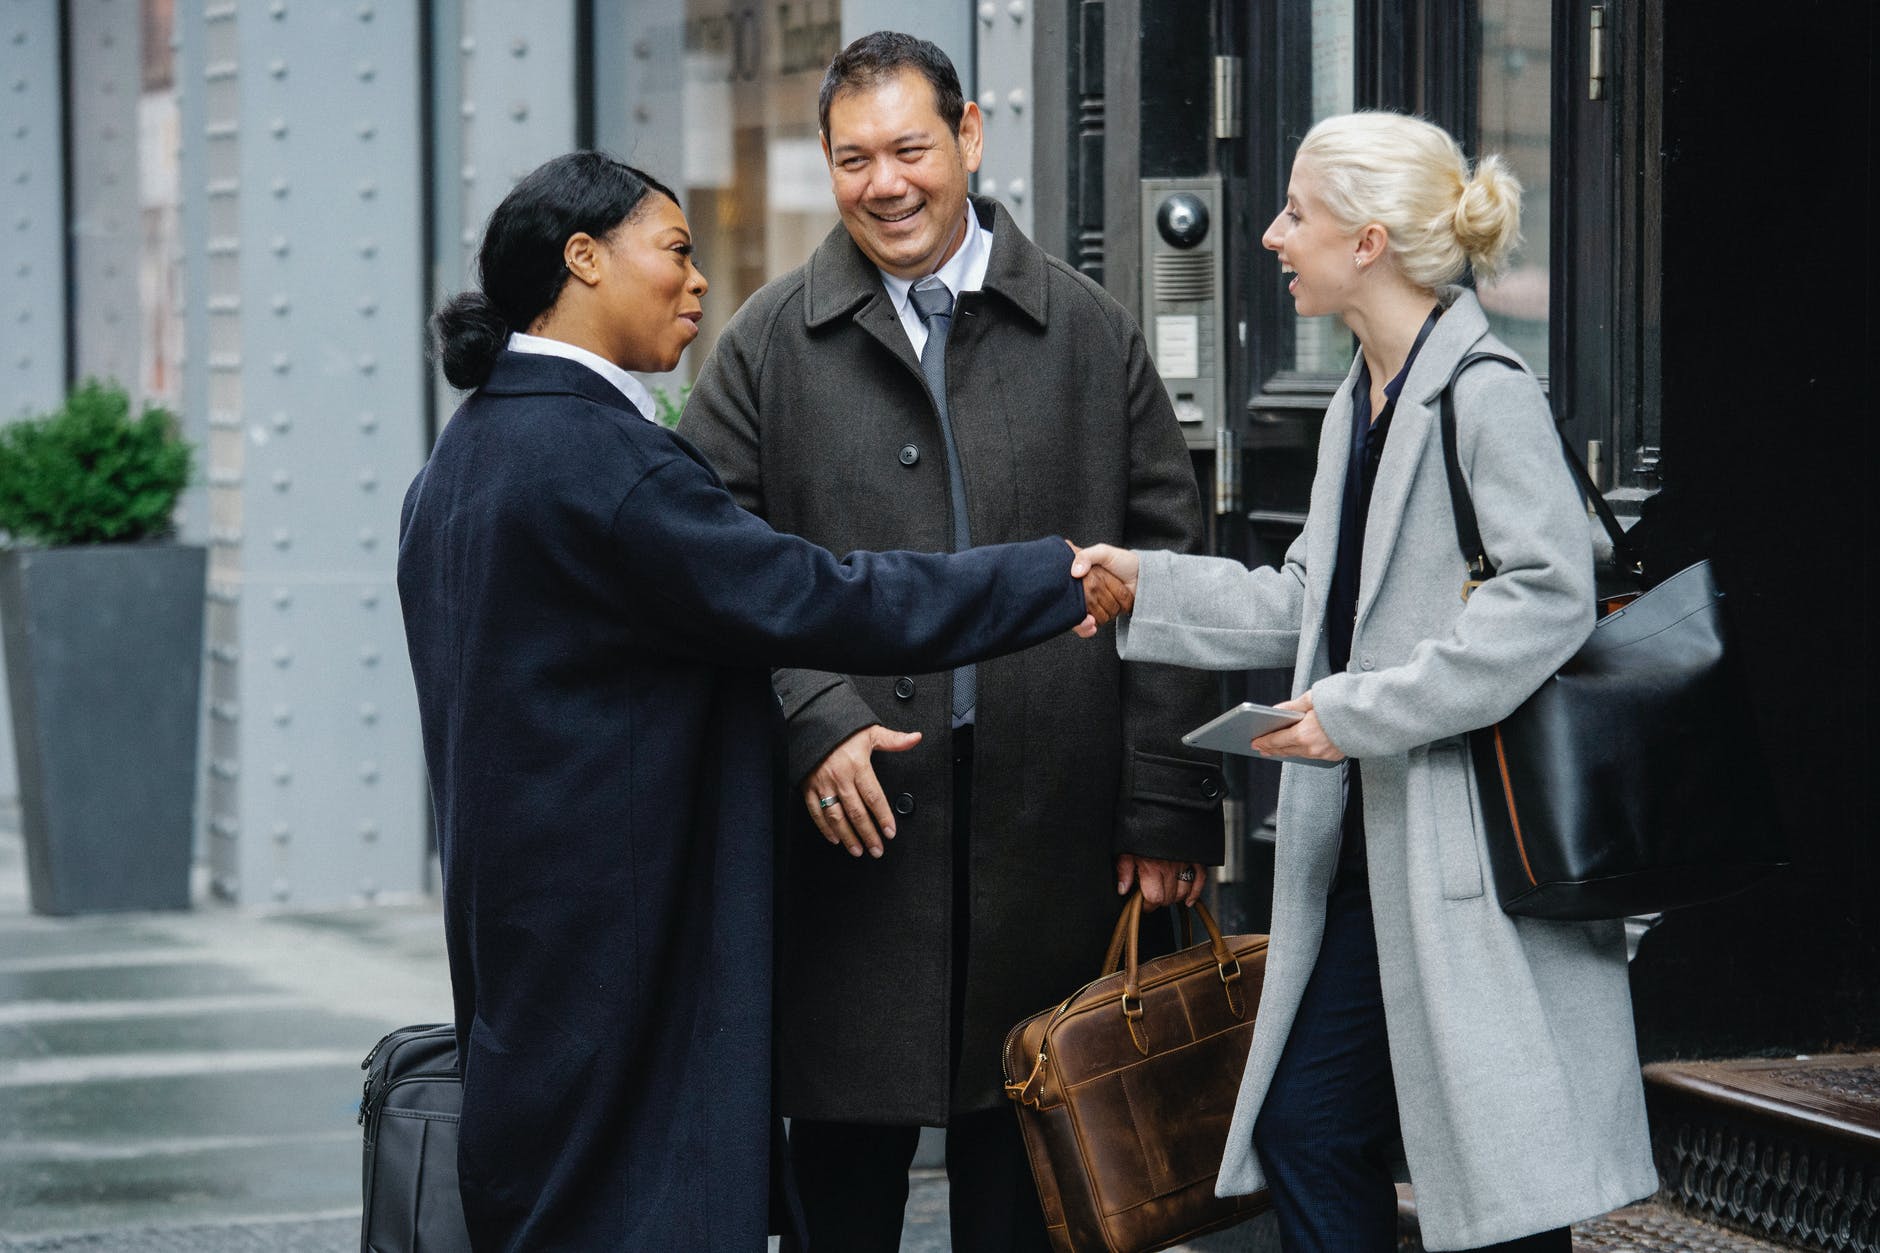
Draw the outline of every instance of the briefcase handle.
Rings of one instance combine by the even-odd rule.
[[[1143,1012],[1139,979],[1138,937],[1143,902],[1139,889],[1131,893],[1114,931],[1099,978],[1118,970],[1119,954],[1123,964],[1124,988],[1120,1004],[1135,1046],[1146,1057],[1150,1048],[1139,1027]],[[1238,960],[1232,953],[1210,912],[1202,902],[1197,901],[1192,908],[1205,928],[1230,1010],[1238,1018],[1244,1017],[1245,1002],[1239,988],[1241,972]],[[1188,917],[1184,915],[1184,939],[1192,938]]]
[[[1109,942],[1098,977],[1104,977],[1120,969],[1125,941],[1125,923],[1129,916],[1127,901]],[[1178,909],[1177,914],[1180,920],[1181,936],[1181,947],[1185,949],[1193,945],[1193,912]]]

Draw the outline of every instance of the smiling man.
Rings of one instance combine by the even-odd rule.
[[[1091,978],[1125,891],[1139,882],[1150,903],[1194,899],[1221,850],[1219,761],[1181,746],[1179,735],[1217,710],[1215,680],[1198,672],[1119,663],[1111,646],[1065,638],[1009,659],[947,673],[879,678],[789,669],[773,675],[787,725],[788,772],[803,824],[779,849],[778,1087],[813,1247],[858,1252],[897,1249],[919,1126],[946,1126],[953,1246],[982,1253],[1049,1248],[1019,1134],[1002,1092],[1000,1045],[1007,1029]],[[1134,320],[1095,283],[1038,249],[994,200],[967,194],[984,145],[981,117],[937,46],[884,31],[853,42],[828,68],[819,102],[822,141],[841,220],[805,266],[765,286],[736,313],[697,380],[679,429],[708,455],[742,506],[827,547],[940,551],[1046,534],[1192,552],[1203,533],[1197,487],[1182,435]]]

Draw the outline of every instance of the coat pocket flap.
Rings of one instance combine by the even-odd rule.
[[[1137,750],[1132,757],[1131,798],[1138,802],[1150,802],[1198,810],[1206,810],[1218,807],[1226,790],[1221,771],[1216,763],[1168,756]]]

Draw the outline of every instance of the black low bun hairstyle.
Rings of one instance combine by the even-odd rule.
[[[454,387],[467,390],[479,386],[487,380],[497,356],[505,347],[511,329],[495,305],[482,291],[467,291],[450,298],[433,316],[432,327],[436,348],[445,376]]]
[[[648,174],[599,152],[581,151],[555,157],[522,178],[491,214],[478,257],[480,289],[462,292],[445,303],[431,318],[435,350],[450,384],[466,391],[485,383],[511,332],[524,331],[557,300],[568,275],[562,256],[568,238],[582,231],[600,240],[642,210],[649,192],[655,192],[678,204],[676,194]]]

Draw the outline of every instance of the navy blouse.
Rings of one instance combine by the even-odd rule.
[[[1352,392],[1352,421],[1348,465],[1343,492],[1336,559],[1327,608],[1328,651],[1333,674],[1348,669],[1353,639],[1368,509],[1398,396],[1416,357],[1443,310],[1440,305],[1427,316],[1400,371],[1384,386],[1385,404],[1374,422],[1371,415],[1371,380],[1363,356]],[[1340,864],[1355,869],[1363,866],[1362,790],[1356,761],[1347,766],[1347,793]]]

